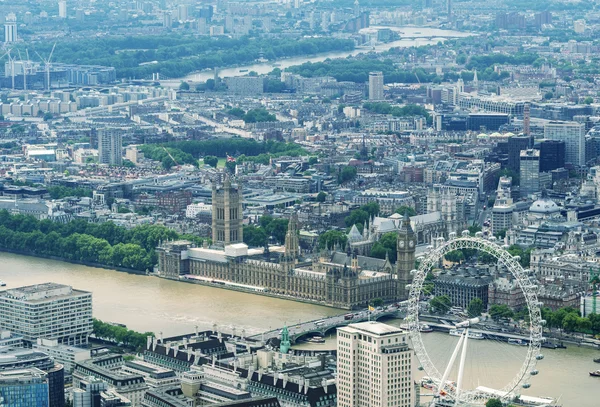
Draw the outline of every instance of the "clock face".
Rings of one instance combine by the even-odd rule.
[[[400,248],[404,248],[405,246],[405,242],[401,240],[399,242],[399,246]]]
[[[415,241],[411,240],[409,241],[409,245],[411,248],[414,247],[414,242]]]

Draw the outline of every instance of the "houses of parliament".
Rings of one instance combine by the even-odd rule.
[[[298,230],[298,220],[295,213],[290,217],[284,247],[265,252],[265,248],[249,248],[243,241],[242,187],[226,178],[220,186],[213,184],[212,197],[212,246],[194,247],[190,241],[174,241],[162,243],[157,249],[159,275],[164,278],[194,280],[227,288],[239,289],[259,293],[270,293],[294,297],[300,300],[346,309],[363,307],[370,301],[377,298],[387,301],[403,300],[408,298],[407,286],[412,280],[410,272],[415,268],[415,254],[416,238],[407,215],[403,218],[401,226],[398,230],[397,261],[395,265],[389,261],[360,255],[348,245],[346,251],[324,251],[313,254],[312,258],[300,257]]]

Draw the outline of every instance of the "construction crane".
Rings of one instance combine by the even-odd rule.
[[[417,80],[420,85],[421,83],[417,73],[415,71],[415,75]]]
[[[174,158],[171,154],[166,147],[162,146],[162,147],[174,163],[176,164],[178,170],[180,167],[180,165]]]
[[[40,59],[44,62],[45,66],[46,76],[47,90],[50,91],[51,87],[50,77],[50,73],[51,61],[54,50],[55,50],[56,42],[55,42],[50,53],[49,57],[46,59],[42,58],[40,54],[36,52],[36,53]]]

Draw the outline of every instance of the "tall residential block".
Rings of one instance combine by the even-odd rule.
[[[7,43],[16,42],[18,38],[17,31],[17,19],[15,13],[8,13],[5,18],[5,26],[4,24],[5,32],[4,40],[6,44]]]
[[[384,100],[384,77],[382,72],[369,72],[369,100],[378,100],[376,101]]]
[[[585,124],[577,122],[557,121],[550,121],[544,127],[544,138],[546,139],[562,141],[565,143],[565,163],[571,163],[572,165],[581,166],[585,165],[586,149],[586,142],[585,137],[586,133]]]
[[[59,18],[63,18],[63,19],[67,18],[67,4],[66,0],[61,0],[58,2],[58,6]]]
[[[236,188],[232,185],[230,180],[227,175],[221,187],[217,187],[217,185],[213,183],[212,196],[212,242],[226,245],[243,242],[243,210],[242,203],[243,199],[241,183],[238,183]]]
[[[100,164],[118,165],[122,165],[122,135],[117,131],[109,129],[99,129],[97,133],[98,141],[98,159]]]
[[[383,406],[406,407],[413,407],[415,398],[412,370],[413,366],[413,351],[409,347],[408,333],[399,328],[373,321],[347,325],[337,330],[337,353],[338,357],[337,398],[339,407],[375,407]]]
[[[54,283],[45,283],[36,285],[21,287],[0,292],[0,329],[10,331],[22,336],[24,340],[30,344],[35,343],[38,338],[55,339],[60,343],[70,345],[76,345],[87,344],[89,336],[93,330],[92,321],[92,293],[74,289],[70,286]]]

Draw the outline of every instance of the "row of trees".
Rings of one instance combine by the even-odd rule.
[[[93,333],[96,338],[114,342],[129,347],[134,348],[137,350],[142,350],[145,348],[147,340],[147,336],[154,336],[152,332],[141,333],[128,329],[124,326],[109,324],[97,319],[93,319]]]
[[[581,317],[577,309],[567,307],[553,311],[548,308],[542,308],[542,318],[546,321],[547,327],[561,329],[567,332],[578,332],[584,334],[600,335],[600,314],[591,314],[586,317]]]
[[[190,153],[186,153],[179,149],[170,147],[165,147],[158,145],[146,144],[139,147],[142,152],[143,152],[145,157],[161,162],[164,169],[169,169],[177,165],[190,164],[196,166],[198,165],[198,161]]]
[[[52,186],[47,188],[49,194],[52,199],[61,199],[67,197],[92,197],[92,190],[88,188],[76,187],[78,188],[73,188],[65,186]]]
[[[237,162],[252,161],[263,164],[268,164],[271,158],[285,155],[298,156],[308,154],[302,147],[294,143],[288,143],[269,140],[261,143],[251,139],[235,138],[228,139],[215,139],[200,141],[185,141],[168,143],[161,145],[146,144],[139,147],[146,157],[161,162],[163,168],[168,169],[176,165],[190,164],[197,166],[201,156],[209,159],[208,165],[216,166],[219,157],[224,158],[229,154],[237,156]],[[217,162],[213,161],[216,157]]]
[[[430,116],[427,110],[422,106],[413,104],[409,104],[401,107],[399,106],[393,106],[386,102],[367,102],[363,104],[363,108],[377,114],[390,114],[396,117],[417,116],[421,116],[425,117],[429,122]]]
[[[0,248],[37,255],[50,256],[59,256],[66,260],[97,263],[109,266],[123,267],[143,271],[151,269],[157,261],[155,250],[160,241],[179,239],[191,240],[198,245],[202,244],[203,239],[192,235],[181,235],[161,225],[143,225],[128,229],[118,226],[111,222],[97,224],[78,219],[64,224],[45,219],[40,221],[29,215],[13,215],[3,209],[0,213]]]
[[[461,263],[465,261],[471,261],[476,260],[481,263],[488,264],[492,264],[497,262],[497,259],[493,256],[484,252],[480,252],[475,249],[461,249],[448,252],[444,256],[445,260],[455,263]],[[519,262],[523,268],[528,268],[530,265],[530,261],[532,249],[531,248],[523,250],[520,246],[512,245],[507,250],[511,255],[520,257]]]
[[[211,38],[171,34],[158,36],[105,37],[100,43],[94,39],[67,39],[57,44],[54,54],[56,62],[111,66],[116,67],[118,78],[144,78],[158,71],[163,76],[174,78],[184,76],[194,71],[210,68],[244,64],[252,62],[262,55],[268,59],[272,59],[354,49],[354,41],[324,37],[303,39],[271,38],[231,38],[227,37]],[[42,55],[50,52],[51,45],[37,44],[37,49]],[[151,61],[157,61],[152,64],[143,64]]]
[[[257,108],[248,110],[247,112],[240,108],[233,108],[229,110],[228,109],[227,113],[243,120],[247,123],[268,122],[272,122],[277,121],[276,116],[270,113],[264,108]]]
[[[368,82],[369,72],[374,71],[380,71],[384,73],[384,83],[419,83],[431,82],[436,76],[432,73],[428,73],[421,69],[406,71],[397,69],[393,61],[366,58],[358,58],[354,57],[345,59],[334,59],[316,63],[312,63],[308,62],[300,65],[287,68],[287,70],[305,77],[333,76],[337,81],[348,81],[358,83],[363,83]]]

